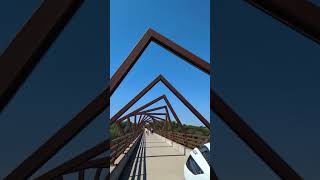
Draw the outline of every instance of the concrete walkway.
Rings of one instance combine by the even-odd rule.
[[[128,163],[120,178],[122,180],[177,180],[183,180],[183,168],[188,156],[177,150],[173,148],[171,144],[168,143],[161,139],[159,135],[155,134],[150,134],[148,135],[145,133],[141,141],[139,146],[132,156],[132,159]]]

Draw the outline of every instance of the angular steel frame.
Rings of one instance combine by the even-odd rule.
[[[150,109],[142,111],[141,107],[145,107],[142,109],[144,109],[151,105],[155,103],[154,100],[153,100],[130,113],[124,117],[119,120],[116,121],[117,123],[125,120],[126,119],[131,119],[129,118],[133,116],[135,117],[138,115],[145,115],[146,118],[150,117],[152,121],[153,119],[158,120],[156,119],[161,120],[169,123],[170,127],[171,131],[172,130],[171,125],[171,121],[168,109],[167,110],[167,106],[163,106],[157,107]],[[160,115],[166,115],[166,119],[163,119],[159,117],[152,115],[159,115],[156,113],[150,113],[150,112],[158,110],[160,110],[161,109],[165,109],[166,111],[166,113]],[[163,98],[164,99],[166,99],[165,94]],[[173,113],[175,113],[174,109],[172,112]],[[143,121],[147,120],[148,119],[143,119]],[[154,102],[152,103],[150,105],[150,102]],[[166,102],[168,106],[169,103]],[[121,129],[120,129],[120,131],[124,131]],[[158,97],[161,98],[162,96]],[[157,97],[155,100],[158,99]],[[179,124],[178,124],[178,125],[182,126]],[[139,122],[140,124],[140,119]],[[159,100],[161,100],[160,98]],[[178,120],[177,122],[179,122]],[[120,128],[122,127],[118,127]],[[165,125],[166,127],[166,124]]]
[[[168,107],[169,107],[170,111],[173,115],[175,118],[175,119],[180,126],[182,125],[179,118],[176,113],[174,109],[172,107],[170,103],[165,95],[163,95],[149,102],[133,111],[129,113],[121,118],[120,118],[116,121],[120,121],[124,120],[129,117],[135,115],[135,113],[139,112],[155,103],[163,99]],[[140,120],[139,121],[140,123]]]
[[[0,79],[0,113],[9,102],[45,52],[57,37],[59,33],[81,4],[83,0],[66,0],[62,1],[56,0],[45,0],[41,6],[33,15],[0,57],[0,71],[2,75]],[[320,18],[320,8],[312,3],[305,0],[269,0],[268,2],[263,0],[244,0],[293,28],[318,43],[320,42],[320,26],[318,21]],[[204,65],[198,62],[198,58],[181,47],[157,33],[153,31],[149,31],[139,43],[125,61],[126,64],[113,76],[111,80],[110,93],[105,100],[107,101],[138,58],[149,43],[153,41],[186,60],[197,67],[201,69],[209,70],[210,68],[205,68],[206,64]],[[70,133],[60,132],[61,134],[66,133],[66,138],[60,139],[59,132],[52,139],[57,140],[59,148],[53,145],[48,145],[49,140],[5,178],[8,179],[17,179],[14,177],[19,177],[28,178],[81,130],[86,126],[77,127],[77,124],[74,120],[73,123],[68,123],[69,129],[78,129]],[[283,169],[288,169],[285,162],[279,158],[275,152],[271,151],[271,156],[275,159],[275,163],[266,162],[266,157],[259,155],[279,176],[284,178],[288,177],[296,179],[302,179],[289,166],[288,175],[280,168],[273,168],[274,164],[280,162]],[[92,116],[88,117],[79,113],[84,120],[83,124],[88,124],[92,121]],[[254,143],[244,137],[243,133],[237,134],[248,144]],[[48,154],[41,153],[44,148],[48,148]],[[231,129],[235,129],[236,123],[230,123]],[[35,160],[36,164],[30,164],[30,160]],[[263,149],[269,149],[268,146],[262,145]],[[101,108],[98,108],[97,113],[90,113],[97,115]],[[232,111],[227,110],[228,113],[233,114]],[[261,154],[255,150],[255,154]],[[31,43],[35,42],[31,47]],[[251,128],[248,132],[252,132]],[[47,22],[43,23],[44,19]],[[211,71],[204,71],[208,73]]]
[[[53,179],[67,173],[69,171],[75,171],[75,169],[85,165],[84,163],[88,162],[91,159],[105,152],[110,148],[110,144],[109,139],[98,144],[92,148],[91,148],[76,156],[70,160],[65,162],[53,169],[34,179],[39,180],[44,180]],[[106,167],[108,167],[108,164],[105,164]]]
[[[293,29],[311,39],[320,45],[320,25],[319,21],[320,17],[320,7],[306,0],[248,0],[243,0],[266,13]]]
[[[52,136],[42,145],[25,160],[4,179],[8,180],[11,179],[13,180],[21,178],[26,179],[30,177],[34,173],[63,147],[69,142],[95,119],[98,115],[104,111],[109,105],[108,97],[109,91],[107,89],[98,96],[90,103],[80,112],[63,127],[60,129]]]
[[[159,107],[153,108],[148,110],[142,111],[140,112],[149,112],[159,110],[161,109],[165,109],[167,116],[166,118],[168,118],[169,124],[171,129],[171,120],[169,112],[167,106],[161,106]],[[168,105],[170,104],[166,102]]]
[[[45,0],[42,4],[23,27],[0,57],[0,71],[2,74],[0,81],[0,113],[7,104],[30,73],[42,56],[47,50],[55,39],[59,36],[59,32],[63,29],[72,16],[83,2],[83,0]],[[250,4],[268,14],[309,38],[320,44],[320,27],[319,23],[320,15],[320,8],[313,3],[306,0],[270,0],[266,1],[262,0],[243,0]],[[152,41],[156,42],[160,45],[168,49],[174,49],[173,52],[179,56],[185,51],[175,44],[169,41],[162,41],[161,36],[158,39],[157,33],[150,32],[139,43],[134,50],[140,53],[134,54],[130,54],[133,59],[138,59],[144,49]],[[121,80],[124,76],[118,73],[117,79],[114,79],[115,84],[111,88],[112,95],[115,90],[115,85],[119,85]]]
[[[120,118],[127,110],[131,107],[149,91],[159,82],[161,82],[178,98],[194,115],[209,129],[210,129],[210,125],[209,123],[192,105],[179,91],[166,80],[166,78],[161,75],[160,75],[156,78],[150,83],[141,91],[121,109],[111,118],[111,123],[115,122],[118,118],[122,119],[126,117]],[[170,110],[172,109],[172,107],[170,103],[167,103]],[[165,100],[166,102],[168,101],[166,100]]]
[[[0,113],[5,106],[6,106],[33,69],[41,59],[41,58],[50,47],[55,40],[66,25],[82,4],[84,0],[45,0],[37,10],[36,10],[31,17],[18,33],[0,57]]]
[[[113,123],[120,123],[120,122],[130,118],[130,117],[138,115],[144,115],[145,117],[146,118],[142,118],[142,122],[143,121],[148,117],[153,117],[158,118],[162,120],[165,120],[158,117],[153,116],[153,114],[152,113],[148,113],[150,112],[161,109],[165,109],[166,111],[166,120],[169,121],[170,126],[171,128],[171,120],[169,116],[170,116],[168,112],[167,106],[163,106],[150,109],[143,111],[142,110],[148,107],[162,99],[166,99],[166,97],[167,96],[163,95],[159,97],[138,108],[127,115],[116,121]],[[176,114],[174,110],[174,109],[171,110],[172,114]],[[178,122],[180,122],[180,120],[178,118],[177,121]],[[180,124],[178,123],[178,125],[182,126],[181,125],[181,122]],[[122,129],[119,130],[122,131]],[[140,124],[140,119],[139,122]],[[121,128],[120,126],[119,128]]]
[[[248,146],[280,177],[284,179],[302,179],[272,148],[238,115],[228,106],[223,102],[221,97],[219,97],[211,88],[210,93],[210,102],[211,110],[217,114]],[[120,66],[111,79],[110,89],[111,95],[119,85],[131,69],[151,41],[155,42],[192,65],[209,75],[211,70],[210,64],[188,51],[165,37],[151,29],[149,29],[135,47],[126,59]],[[114,121],[120,117],[128,108],[125,107],[119,111],[120,116],[116,114],[110,122]],[[135,97],[138,99],[146,92],[143,91],[148,91],[149,86],[153,86],[155,82],[153,82]],[[130,101],[128,106],[132,106],[133,103]],[[218,106],[223,108],[216,108],[213,103]],[[214,94],[215,100],[213,100],[212,94]],[[234,119],[228,120],[229,116]],[[215,176],[217,174],[211,173]]]

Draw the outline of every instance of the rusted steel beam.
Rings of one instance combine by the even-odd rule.
[[[150,121],[149,117],[148,119],[146,119],[140,123],[150,122],[148,121]]]
[[[165,95],[163,95],[161,99],[158,100],[164,99],[171,112],[175,118],[178,123],[179,126],[183,126],[182,125],[179,118],[174,110],[171,105],[169,101]],[[136,114],[140,113],[137,111],[143,109],[147,107],[145,104],[144,106],[142,106],[136,110],[123,117],[118,120],[118,121],[122,121],[126,119],[124,118],[126,118],[135,114]],[[153,104],[152,103],[148,103],[149,106]],[[168,110],[167,107],[165,107],[167,113]],[[171,120],[169,120],[170,124],[171,127]],[[145,111],[140,111],[143,112]],[[152,100],[151,102],[153,102]],[[169,117],[170,119],[170,116]]]
[[[154,120],[152,122],[152,119],[148,117],[149,118],[143,121],[148,122],[153,126],[154,129],[156,129],[156,126]]]
[[[155,34],[153,30],[148,30],[141,41],[138,44],[135,48],[130,54],[125,61],[116,72],[112,78],[111,81],[111,95],[115,90],[130,70],[133,66],[141,54],[142,52],[150,42],[151,37],[156,42],[162,46],[169,49],[172,52],[183,58],[185,60],[193,65],[207,74],[211,73],[210,72],[210,64],[209,64],[200,58],[197,57],[191,53],[180,47],[174,46],[177,44],[175,44],[161,35],[157,33],[156,32]],[[235,122],[231,122],[231,124],[236,125],[236,124],[241,122],[242,121],[238,122],[240,120],[236,118]],[[276,172],[279,173],[283,175],[286,174],[286,170],[284,170],[280,172]],[[275,157],[278,156],[276,153],[271,153],[271,157]],[[241,131],[242,136],[246,136],[246,132]],[[243,127],[247,129],[245,131],[251,130],[251,129],[247,127]],[[114,121],[120,117],[121,116],[117,117]],[[209,129],[207,122],[206,125]],[[212,102],[210,106],[212,107]]]
[[[153,117],[155,116],[149,116],[149,120],[153,120],[151,121],[155,122],[159,125],[161,125],[161,121],[165,122],[165,119],[158,119]]]
[[[199,57],[170,40],[164,36],[157,32],[151,29],[149,29],[149,30],[151,34],[152,41],[156,43],[164,48],[168,50],[172,53],[176,55],[192,65],[202,71],[208,74],[210,74],[210,64],[205,61]]]
[[[148,121],[143,121],[143,123],[144,127],[147,123],[151,126],[153,125]],[[141,123],[142,125],[142,122]]]
[[[80,112],[71,120],[63,127],[59,130],[41,146],[25,160],[14,170],[5,178],[8,179],[28,178],[61,149],[65,145],[83,129],[89,124],[102,112],[109,106],[109,98],[108,94],[110,89],[106,89],[90,103]]]
[[[130,118],[128,118],[128,126],[130,126],[131,133],[132,131],[133,133],[133,129],[132,124],[130,120]]]
[[[144,111],[138,112],[134,114],[131,115],[134,116],[137,114],[146,115],[150,115],[150,113],[144,113],[147,112],[151,112],[148,110]],[[162,110],[162,108],[166,110],[167,113],[166,114],[167,116],[168,111],[167,106],[160,106],[162,107],[157,107],[149,110],[154,110],[156,109],[157,110],[161,108]],[[171,120],[169,119],[170,127],[171,125]],[[165,96],[162,98],[167,98]],[[154,116],[156,118],[160,118],[155,116]],[[117,121],[121,121],[123,120],[119,120]],[[135,112],[134,110],[132,113]],[[138,109],[140,109],[139,107]],[[164,120],[163,118],[162,120]],[[139,122],[140,124],[140,121]]]
[[[164,95],[161,96],[155,99],[140,107],[134,111],[121,118],[118,119],[118,117],[121,117],[133,104],[139,100],[140,99],[136,97],[132,99],[135,101],[131,101],[127,104],[115,115],[111,118],[111,122],[109,123],[112,123],[116,121],[117,119],[117,121],[121,121],[133,115],[138,112],[155,103],[162,99],[163,99]]]
[[[111,95],[125,77],[140,56],[142,52],[150,42],[150,38],[161,46],[165,48],[188,62],[207,74],[211,73],[210,72],[210,64],[188,51],[151,29],[149,29],[137,45],[124,62],[119,68],[114,75],[111,80]],[[130,108],[123,107],[119,112],[119,114],[111,123],[120,117],[125,111]],[[138,99],[139,99],[143,96],[139,93],[130,103],[135,104],[131,102]],[[203,116],[201,121],[203,121],[210,130],[209,122],[205,123]],[[142,91],[148,91],[147,88],[151,89],[153,87],[147,87]],[[199,112],[196,117],[201,118],[201,114]],[[181,126],[181,121],[177,120],[179,124]],[[140,95],[140,98],[136,97]],[[188,108],[191,107],[191,103]],[[197,111],[191,111],[194,113]]]
[[[160,115],[158,114],[148,113],[151,111],[149,110],[153,110],[156,109],[156,110],[160,109],[160,107],[153,108],[153,109],[137,112],[137,111],[142,109],[142,108],[144,109],[153,104],[147,103],[147,104],[140,107],[127,115],[123,117],[116,121],[119,122],[124,121],[126,117],[127,118],[128,118],[132,116],[141,115],[145,115],[146,118],[146,115]],[[166,109],[167,111],[167,107],[166,106],[161,106],[161,110],[162,109]],[[166,98],[165,95],[159,97],[163,99]],[[154,100],[153,100],[149,102],[154,102]],[[160,114],[162,115],[166,115],[166,113],[164,114]],[[161,100],[160,98],[159,100]],[[149,106],[146,106],[147,105]]]
[[[166,130],[170,129],[169,128],[169,126],[172,131],[171,122],[169,124],[168,120],[169,121],[168,117],[168,113],[165,117],[165,126],[167,127]]]
[[[162,109],[165,109],[167,107],[165,106],[161,106],[159,107],[158,107],[150,109],[144,111],[140,111],[145,113],[147,112],[150,112]]]
[[[164,124],[163,129],[167,129],[168,123],[167,122],[168,118],[167,117],[167,113],[164,120]]]
[[[190,102],[186,100],[186,98],[181,95],[180,92],[175,89],[162,75],[160,75],[160,79],[163,84],[167,87],[168,87],[171,92],[175,94],[175,95],[196,117],[209,129],[210,129],[210,124],[196,109],[192,106]]]
[[[154,126],[157,126],[155,119],[154,119],[150,117],[149,118],[148,120],[154,121],[152,122],[156,125]]]
[[[156,78],[145,88],[127,104],[111,118],[111,123],[112,123],[118,119],[120,121],[124,120],[127,116],[130,116],[135,113],[140,111],[146,107],[154,103],[156,103],[154,102],[150,104],[149,103],[142,107],[130,113],[126,116],[122,117],[123,118],[117,119],[120,117],[132,106],[141,98],[155,85],[159,82],[161,81],[181,102],[201,121],[208,129],[210,129],[210,125],[208,121],[191,105],[191,103],[184,98],[184,96],[177,91],[162,75],[160,75]],[[158,98],[156,102],[159,101],[162,98],[160,97]],[[169,108],[172,109],[172,108],[171,104],[170,106],[168,105]]]
[[[150,115],[150,118],[154,121],[158,121],[156,122],[160,125],[158,126],[161,126],[161,123],[159,122],[163,121],[164,123],[163,129],[164,128],[166,120],[161,118],[158,118],[154,116]]]
[[[149,118],[144,121],[147,122],[152,122],[156,125],[154,121],[153,122],[152,118],[149,117]]]
[[[143,120],[146,121],[147,121],[151,119],[150,116],[148,116]]]
[[[145,121],[143,119],[142,121],[138,123],[138,127],[140,130],[142,126]]]
[[[105,176],[105,180],[110,180],[110,172],[107,172],[109,173]]]
[[[320,44],[320,7],[307,0],[267,0],[269,1],[261,0],[244,0],[255,7],[259,9],[295,30],[300,33]]]
[[[137,115],[135,115],[134,118],[134,131],[136,131],[137,125]]]
[[[42,180],[53,179],[62,175],[66,172],[71,170],[87,162],[91,159],[105,152],[110,148],[110,144],[109,140],[106,140],[89,149],[80,154],[68,161],[67,161],[53,169],[45,173],[37,178],[34,179],[36,180]]]
[[[78,179],[80,180],[84,180],[85,174],[85,170],[80,170],[78,174]]]
[[[172,127],[170,115],[168,109],[166,105],[165,110],[167,114],[167,117],[166,118],[169,123],[169,124],[171,131],[173,130]]]
[[[140,92],[128,103],[114,115],[111,119],[111,123],[112,123],[121,117],[121,115],[122,115],[134,104],[150,90],[160,79],[160,77],[157,77]]]
[[[124,130],[126,128],[130,128],[130,122],[131,124],[130,117],[127,118],[127,123],[125,128],[122,128],[123,133],[125,133]],[[118,122],[119,124],[121,123],[119,122]]]
[[[155,121],[159,122],[163,121],[164,123],[164,127],[165,125],[166,119],[164,119],[154,116],[150,115],[149,117],[153,120],[157,120]]]
[[[151,41],[149,30],[148,30],[143,36],[138,43],[134,48],[129,55],[117,70],[113,76],[112,75],[110,86],[110,92],[111,96],[117,88],[128,73],[133,66],[137,60],[141,55]]]
[[[142,122],[149,118],[147,115],[145,115],[142,120]]]
[[[139,119],[138,124],[140,123],[142,116],[143,115],[139,115]]]
[[[157,119],[151,116],[150,115],[151,120],[152,120],[158,123],[158,126],[161,127],[162,123],[161,125],[161,121],[164,122],[166,122],[165,119]],[[164,125],[162,128],[164,128],[165,124]]]
[[[210,178],[213,180],[218,180],[219,179],[213,167],[212,166],[211,164],[210,166]],[[210,158],[211,158],[211,157],[210,156]]]
[[[148,120],[144,120],[141,122],[141,124],[145,123],[150,121]]]
[[[120,121],[118,121],[114,124],[116,124],[117,129],[121,136],[123,136],[125,134],[123,129],[120,124]]]
[[[99,158],[91,160],[87,161],[89,162],[84,163],[79,166],[65,172],[64,174],[69,174],[83,170],[89,169],[92,168],[109,168],[110,166],[110,157],[102,157],[104,158]]]
[[[283,179],[298,180],[302,179],[279,155],[269,147],[269,145],[252,130],[247,123],[220,98],[216,93],[211,90],[210,93],[210,102],[211,110],[219,116],[238,136],[258,155],[276,174]]]
[[[151,29],[148,29],[141,39],[135,47],[130,53],[129,55],[124,61],[112,77],[111,79],[110,90],[110,94],[112,95],[122,81],[134,65],[139,58],[140,56],[149,44],[152,41],[158,44],[171,52],[176,55],[180,57],[187,62],[193,65],[202,71],[203,71],[208,74],[210,73],[210,64],[200,58],[167,38],[162,35]]]
[[[152,116],[152,113],[147,113],[150,112],[155,111],[161,109],[166,109],[168,112],[167,106],[162,106],[158,107],[147,110],[136,113],[138,114],[142,114],[147,115],[151,117],[158,118],[164,121],[165,121],[167,120],[154,116]],[[164,114],[167,115],[167,114],[168,113]]]
[[[144,117],[140,123],[146,122],[145,121],[147,118],[147,116],[144,116]]]
[[[55,180],[63,180],[64,179],[63,176],[60,176],[54,179]]]
[[[142,120],[142,122],[148,117],[146,116],[144,116]]]
[[[182,47],[171,41],[165,37],[151,29],[149,29],[144,35],[143,37],[136,46],[131,52],[129,56],[126,59],[121,65],[111,79],[111,83],[110,87],[111,91],[111,96],[113,93],[128,73],[150,42],[151,41],[153,41],[180,57],[187,62],[191,64],[207,74],[210,74],[210,64],[188,51]],[[118,115],[112,122],[119,118],[122,115]],[[125,112],[120,112],[118,113],[122,114]],[[127,108],[124,107],[122,110]]]
[[[146,112],[143,111],[139,112],[135,112],[133,115],[132,113],[130,117],[134,116],[135,115],[145,114],[152,115],[166,115],[166,113],[158,113]],[[123,119],[124,118],[121,118],[117,120]]]
[[[161,123],[153,118],[151,117],[150,116],[151,120],[153,120],[155,123],[159,128],[160,130],[161,128]]]
[[[166,115],[166,113],[147,113],[145,114],[152,115]],[[141,113],[140,111],[139,113]]]
[[[140,115],[140,117],[138,123],[139,125],[141,121],[142,120],[144,119],[144,115]],[[142,119],[142,117],[143,117],[143,118]]]
[[[140,127],[141,129],[141,124],[146,120],[144,119],[148,119],[147,118],[146,114],[141,121],[140,124],[139,128]]]
[[[151,118],[153,118],[157,120],[166,121],[166,119],[161,118],[151,115],[147,115]]]
[[[1,74],[0,79],[0,113],[9,102],[21,85],[32,71],[41,58],[59,35],[68,22],[82,4],[83,0],[45,0],[37,10],[33,14],[31,17],[18,33],[0,57],[0,70]]]
[[[102,173],[102,168],[98,168],[96,171],[94,178],[94,180],[99,180],[100,179],[101,171]]]
[[[180,127],[182,127],[182,124],[180,120],[172,106],[168,99],[165,97],[164,99],[167,105],[174,117]],[[169,117],[170,119],[170,116]]]

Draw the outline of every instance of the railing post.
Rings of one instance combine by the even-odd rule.
[[[115,155],[119,154],[118,153],[119,147],[119,138],[117,141],[117,146]],[[113,162],[116,160],[115,158]]]
[[[186,155],[186,152],[187,142],[185,128],[184,130],[183,125],[181,125],[181,131],[183,139],[183,144],[184,142],[183,146],[184,144],[184,155]]]

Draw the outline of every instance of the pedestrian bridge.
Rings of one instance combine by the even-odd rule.
[[[191,150],[192,149],[187,147],[160,135],[161,134],[165,135],[163,131],[158,131],[152,134],[151,133],[147,134],[145,130],[136,139],[136,141],[134,141],[124,150],[122,154],[117,153],[116,148],[114,142],[111,148],[111,157],[118,154],[119,156],[116,158],[110,158],[115,159],[113,164],[110,168],[110,175],[111,179],[130,180],[144,180],[149,179],[156,180],[169,179],[167,180],[184,179],[184,166]],[[202,141],[209,141],[209,137],[203,137]],[[171,137],[177,138],[177,135],[172,135]],[[116,138],[114,141],[118,141]]]
[[[151,179],[155,180],[170,179],[183,179],[183,166],[187,159],[187,154],[180,150],[175,149],[171,143],[162,137],[155,133],[147,135],[148,134],[144,133],[139,144],[139,146],[136,151],[133,155],[131,160],[128,163],[125,169],[122,173],[119,179],[127,180],[128,179]]]
[[[210,124],[167,79],[159,75],[127,104],[111,118],[107,122],[111,124],[116,123],[122,136],[111,141],[107,139],[66,161],[36,178],[40,180],[55,179],[63,179],[66,175],[77,173],[80,180],[84,179],[87,169],[96,169],[94,179],[99,180],[102,172],[110,169],[114,174],[118,168],[131,164],[117,175],[122,179],[127,173],[129,179],[142,178],[156,179],[159,175],[162,179],[171,179],[164,176],[171,174],[179,179],[182,166],[186,157],[178,153],[182,149],[174,148],[176,143],[171,144],[173,148],[169,147],[168,142],[163,137],[179,143],[181,145],[189,148],[198,141],[199,137],[189,138],[178,117],[165,95],[159,97],[123,117],[126,112],[158,82],[162,82],[209,130]],[[208,75],[212,72],[210,64],[194,54],[154,30],[149,29],[143,36],[128,56],[113,75],[108,86],[73,117],[69,121],[6,176],[5,180],[27,179],[32,176],[45,164],[85,128],[100,114],[110,107],[110,98],[139,58],[150,42],[154,42]],[[60,32],[82,3],[80,0],[58,1],[46,0],[31,17],[0,57],[0,70],[2,77],[11,77],[0,79],[0,113],[9,102],[22,84],[30,74],[43,55],[58,36]],[[302,179],[299,174],[254,131],[239,114],[232,109],[214,90],[210,88],[210,111],[214,113],[275,173],[282,179]],[[318,43],[320,42],[320,28],[319,24],[320,8],[311,2],[304,0],[297,0],[292,3],[288,1],[279,1],[245,0],[252,5],[283,22]],[[166,132],[159,130],[153,135],[145,135],[142,128],[147,122],[155,126],[165,125],[166,129],[170,129],[170,118],[168,109],[180,127],[180,132]],[[131,124],[130,117],[134,117],[134,129],[125,136],[119,124],[127,118],[130,126]],[[143,111],[143,110],[161,99],[165,100],[166,106],[156,108]],[[166,119],[154,117],[160,113],[148,113],[161,108],[165,108]],[[212,166],[210,167],[211,179],[217,179]],[[103,155],[111,149],[111,156]],[[136,123],[136,116],[140,116],[140,121]],[[106,174],[103,179],[108,179],[110,174]],[[174,173],[167,173],[174,169]]]

